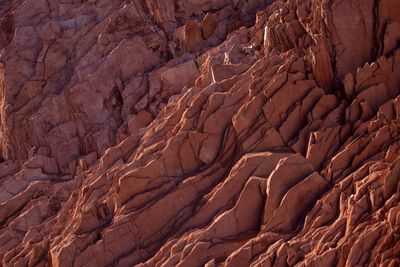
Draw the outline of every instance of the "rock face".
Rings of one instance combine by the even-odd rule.
[[[0,146],[2,157],[0,165],[0,260],[2,266],[180,266],[400,266],[400,6],[397,0],[305,0],[161,0],[62,0],[0,0]]]

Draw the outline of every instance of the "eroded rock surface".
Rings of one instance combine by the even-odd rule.
[[[233,266],[400,266],[400,4],[395,0],[357,0],[351,1],[327,0],[174,0],[105,1],[0,0],[0,142],[2,157],[0,165],[0,259],[3,266]]]

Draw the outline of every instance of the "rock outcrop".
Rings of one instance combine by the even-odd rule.
[[[83,0],[0,0],[0,246],[1,266],[233,266],[400,266],[400,4],[395,0],[359,0],[349,1],[327,0],[175,0]]]

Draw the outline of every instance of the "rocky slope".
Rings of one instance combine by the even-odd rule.
[[[0,139],[2,158],[0,166],[0,259],[3,266],[136,266],[400,266],[400,6],[397,0],[305,0],[111,0],[0,0]]]

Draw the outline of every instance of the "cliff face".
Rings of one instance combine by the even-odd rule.
[[[0,141],[3,159],[0,165],[0,258],[3,266],[292,266],[400,266],[400,6],[397,0],[305,0],[247,0],[85,0],[0,0]]]

